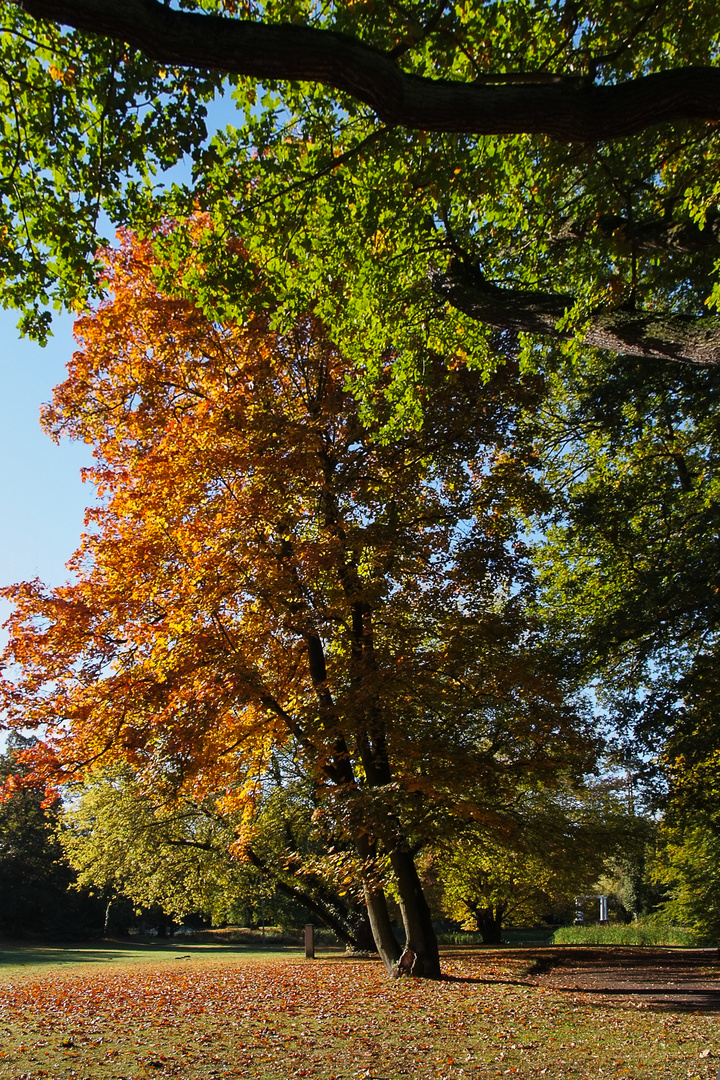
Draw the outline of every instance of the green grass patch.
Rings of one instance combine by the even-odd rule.
[[[26,977],[39,977],[50,969],[74,969],[133,966],[138,965],[171,963],[178,960],[207,963],[234,963],[249,959],[267,961],[269,955],[298,957],[302,954],[297,947],[289,948],[278,947],[262,949],[257,946],[230,945],[215,943],[162,942],[154,941],[145,942],[132,939],[96,941],[89,945],[67,946],[48,944],[14,944],[0,943],[0,984],[21,974]]]
[[[336,956],[309,962],[278,955],[251,962],[226,950],[221,956],[175,955],[163,949],[161,959],[153,963],[114,959],[99,967],[93,957],[85,966],[52,967],[0,983],[1,1047],[0,1080],[146,1080],[149,1076],[182,1080],[290,1080],[299,1076],[324,1080],[398,1080],[486,1080],[506,1075],[516,1080],[589,1080],[624,1077],[633,1080],[704,1080],[717,1076],[719,1039],[717,1017],[617,1007],[582,993],[557,991],[521,982],[527,960],[497,952],[445,955],[445,981],[389,980],[379,963]]]
[[[673,946],[690,947],[716,944],[701,939],[690,930],[685,928],[648,924],[630,924],[603,926],[599,925],[582,927],[576,926],[560,928],[553,934],[552,944],[651,946]]]

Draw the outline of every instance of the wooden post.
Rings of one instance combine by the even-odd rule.
[[[305,924],[305,957],[308,959],[315,959],[314,924]]]

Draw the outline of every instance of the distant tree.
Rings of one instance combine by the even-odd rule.
[[[718,675],[718,630],[708,636],[675,684],[666,681],[649,710],[651,730],[667,731],[667,739],[659,756],[659,765],[666,787],[662,803],[664,814],[658,828],[656,853],[650,865],[653,883],[666,893],[657,907],[658,914],[682,925],[693,927],[700,935],[716,941],[720,940],[720,681]],[[715,577],[708,578],[708,588],[714,588]]]
[[[59,798],[48,800],[42,783],[22,783],[29,769],[22,756],[36,741],[12,732],[9,738],[7,751],[0,756],[0,786],[4,785],[5,797],[0,803],[0,931],[8,936],[50,933],[86,933],[89,923],[97,928],[101,925],[100,911],[87,898],[68,892],[75,879],[74,872],[64,857],[56,832],[61,810]]]
[[[664,889],[667,898],[657,905],[656,913],[658,917],[667,919],[678,925],[692,928],[699,936],[720,943],[720,833],[707,819],[703,822],[696,820],[685,825],[665,825],[660,828],[656,855],[651,865],[651,876],[654,883]]]
[[[479,930],[485,943],[500,943],[503,925],[534,924],[559,907],[570,908],[576,895],[589,892],[611,854],[631,844],[633,825],[604,788],[569,787],[564,791],[519,796],[511,814],[492,826],[464,828],[438,855],[437,868],[443,887],[445,909],[450,916],[464,923],[466,928]]]
[[[451,917],[461,922],[464,929],[479,931],[485,944],[499,944],[502,940],[502,928],[508,924],[533,924],[549,911],[555,897],[551,898],[553,871],[547,860],[526,850],[514,850],[486,838],[465,835],[454,856],[442,869],[445,912]]]
[[[129,769],[116,767],[91,773],[83,785],[75,785],[61,818],[60,841],[66,857],[77,873],[77,886],[97,891],[106,899],[109,920],[113,905],[130,900],[139,909],[154,908],[181,922],[190,914],[204,915],[216,925],[240,920],[247,912],[258,911],[262,895],[267,920],[277,925],[295,929],[310,916],[322,921],[350,948],[366,949],[373,944],[360,898],[353,904],[345,900],[325,871],[329,866],[340,881],[348,875],[340,859],[327,857],[319,842],[319,831],[311,826],[312,807],[297,789],[289,785],[271,792],[256,811],[251,834],[238,841],[238,816],[222,812],[213,796],[195,799],[176,797],[159,783],[150,791]]]
[[[233,865],[228,855],[227,829],[223,831],[222,840],[217,840],[218,826],[210,807],[185,805],[158,809],[128,773],[117,770],[92,775],[81,790],[75,790],[62,815],[59,840],[66,857],[77,873],[77,885],[96,890],[104,899],[110,909],[114,901],[129,899],[139,908],[159,907],[170,917],[181,920],[191,912],[204,912],[216,922],[222,922],[232,901],[248,891],[248,882],[242,880],[242,867]]]
[[[653,372],[629,358],[617,360],[596,356],[591,360],[557,359],[557,373],[548,383],[551,394],[533,419],[546,479],[556,494],[552,520],[537,548],[545,616],[559,647],[582,665],[595,685],[596,701],[615,728],[615,755],[623,774],[626,804],[645,836],[611,858],[597,884],[621,919],[653,916],[693,927],[709,938],[720,928],[716,863],[720,797],[720,607],[718,603],[720,506],[720,434],[717,371],[660,366]]]

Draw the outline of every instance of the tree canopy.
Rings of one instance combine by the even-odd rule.
[[[50,591],[35,581],[4,590],[16,606],[6,660],[19,667],[19,678],[6,684],[6,704],[19,723],[47,725],[44,753],[56,776],[67,779],[103,761],[124,760],[148,779],[161,778],[187,792],[226,792],[224,806],[251,814],[271,752],[280,747],[301,756],[336,825],[353,843],[377,944],[389,967],[398,956],[381,893],[384,860],[396,879],[408,942],[427,974],[437,974],[437,950],[412,855],[456,817],[503,817],[519,783],[552,785],[556,776],[579,777],[592,762],[596,743],[569,694],[573,686],[530,613],[527,564],[517,513],[541,498],[514,417],[536,384],[504,369],[492,380],[465,368],[428,370],[424,423],[389,444],[378,440],[381,418],[364,419],[346,381],[351,369],[314,315],[299,317],[292,333],[273,331],[265,314],[243,324],[214,324],[194,305],[158,291],[152,245],[127,236],[119,253],[107,255],[112,298],[77,323],[81,346],[44,420],[51,430],[94,442],[97,463],[91,471],[102,501],[72,565],[78,582]]]
[[[598,701],[616,715],[620,729],[642,739],[646,753],[657,761],[671,787],[691,787],[691,770],[712,758],[716,703],[714,670],[718,643],[717,564],[718,500],[717,481],[719,384],[716,371],[663,364],[656,373],[646,373],[637,361],[608,359],[589,363],[585,357],[558,364],[547,401],[531,420],[553,507],[535,554],[549,631],[597,680]]]
[[[718,324],[704,304],[714,305],[716,128],[720,99],[716,54],[718,15],[713,5],[599,3],[387,4],[232,3],[221,0],[167,4],[144,0],[118,6],[105,0],[5,0],[3,29],[5,301],[25,307],[27,328],[42,336],[48,324],[42,307],[48,299],[71,304],[98,284],[92,257],[101,216],[138,226],[168,211],[182,218],[199,205],[259,253],[268,276],[268,304],[289,318],[317,303],[335,339],[370,380],[391,336],[397,353],[398,399],[408,398],[426,347],[452,354],[459,333],[468,338],[468,353],[480,363],[489,328],[584,337],[593,345],[645,357],[715,364],[720,356]],[[221,263],[198,296],[210,311],[219,304],[247,310],[247,284]],[[236,96],[238,122],[208,143],[204,120],[206,103],[221,90]],[[170,166],[187,154],[195,164],[192,184],[169,198],[153,186],[153,170]],[[353,328],[368,327],[362,344]]]
[[[179,920],[192,913],[203,913],[220,922],[252,892],[257,875],[247,866],[232,861],[227,850],[233,840],[213,804],[162,805],[160,792],[148,793],[134,783],[131,774],[118,768],[96,773],[84,788],[72,790],[63,814],[59,840],[66,857],[77,873],[77,882],[103,896],[107,905],[122,897],[145,909],[159,905],[168,917]]]

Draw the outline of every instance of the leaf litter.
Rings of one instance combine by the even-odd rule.
[[[423,1080],[483,1080],[496,1077],[590,1080],[608,1077],[642,1080],[699,1080],[717,1076],[720,1049],[718,1016],[621,1007],[579,992],[573,995],[529,982],[517,963],[502,964],[482,954],[447,958],[444,981],[388,980],[380,964],[338,958],[311,962],[227,963],[195,962],[23,977],[0,987],[0,1080],[144,1080],[149,1076],[196,1080],[242,1077],[251,1080],[291,1080],[299,1076],[325,1080],[391,1080],[406,1076]]]

